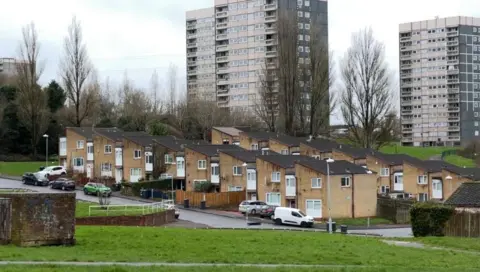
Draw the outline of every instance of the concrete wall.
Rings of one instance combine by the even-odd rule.
[[[161,226],[165,224],[170,223],[175,221],[175,210],[169,210],[145,215],[131,216],[105,216],[85,217],[76,219],[76,225],[101,225],[106,226],[106,225],[129,226]]]
[[[0,194],[0,197],[11,199],[12,207],[11,234],[11,242],[16,245],[23,246],[56,245],[72,245],[75,241],[74,237],[75,233],[75,205],[76,207],[75,193],[45,193],[23,192],[21,193],[8,193]]]
[[[0,198],[0,245],[10,243],[11,237],[11,200],[7,198]]]

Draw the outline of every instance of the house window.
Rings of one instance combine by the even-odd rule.
[[[241,191],[244,189],[240,186],[228,186],[228,191]]]
[[[104,153],[107,154],[111,154],[112,152],[112,146],[110,145],[105,145],[104,148]]]
[[[101,171],[108,172],[112,171],[112,165],[109,163],[102,163],[101,167]]]
[[[142,169],[140,168],[131,168],[130,171],[130,176],[141,176],[142,172]]]
[[[281,198],[280,193],[267,193],[266,196],[266,200],[267,204],[272,205],[276,205],[280,206],[281,202]]]
[[[321,184],[322,179],[320,178],[312,178],[311,181],[311,188],[321,188],[322,186],[322,182]]]
[[[321,159],[320,155],[312,155],[312,158],[319,160]]]
[[[196,168],[204,170],[206,169],[206,160],[198,160],[197,165],[199,166]]]
[[[280,182],[280,172],[272,172],[272,174],[271,181],[274,182]]]
[[[77,149],[83,149],[84,147],[84,141],[82,140],[80,140],[76,142]]]
[[[251,150],[258,150],[258,144],[252,144],[251,146]]]
[[[281,149],[281,154],[284,155],[288,155],[289,154],[288,149],[283,149],[282,151]]]
[[[428,183],[427,178],[427,176],[425,175],[421,175],[417,177],[417,183],[420,184],[426,184]]]
[[[350,187],[350,177],[342,177],[341,180],[341,187]]]
[[[65,150],[67,147],[67,143],[65,141],[61,141],[63,142],[60,142],[60,148],[61,150]]]
[[[153,164],[153,155],[146,155],[145,158],[145,163],[148,164]]]
[[[382,185],[380,191],[381,194],[388,194],[390,190],[390,187],[387,185]]]
[[[424,202],[428,201],[428,194],[426,193],[419,193],[417,197],[417,200],[420,202]]]
[[[92,145],[88,146],[87,147],[87,153],[89,154],[93,154],[94,152],[94,146]]]
[[[233,166],[233,174],[234,176],[238,176],[242,175],[242,168],[239,166]]]
[[[173,156],[170,154],[165,154],[164,159],[165,157],[165,164],[172,164],[173,162]]]
[[[134,159],[140,159],[141,157],[141,150],[134,150]]]
[[[76,167],[80,167],[84,166],[84,161],[82,157],[76,157],[78,158],[74,158],[73,161],[73,166]]]
[[[389,175],[389,168],[381,168],[380,171],[380,176],[384,177],[388,177]]]

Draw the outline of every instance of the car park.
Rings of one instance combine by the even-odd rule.
[[[85,195],[104,195],[110,197],[112,192],[111,189],[103,184],[99,183],[89,182],[84,186],[83,190]]]
[[[243,214],[245,214],[248,210],[248,213],[252,214],[256,214],[259,213],[262,207],[263,206],[267,205],[265,202],[259,201],[245,200],[240,203],[238,210]]]
[[[280,225],[282,224],[295,225],[303,227],[313,227],[314,221],[313,217],[307,215],[298,209],[285,207],[277,207],[274,212],[273,219],[276,222],[274,223]]]
[[[72,180],[67,178],[59,178],[51,182],[50,183],[50,187],[53,189],[60,189],[65,191],[69,190],[75,190],[75,181]]]
[[[25,173],[22,177],[22,182],[27,185],[43,186],[47,186],[49,183],[48,179],[47,179],[36,173]]]

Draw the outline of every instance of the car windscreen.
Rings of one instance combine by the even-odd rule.
[[[306,216],[308,216],[306,214],[301,211],[298,211],[299,214],[305,217]]]

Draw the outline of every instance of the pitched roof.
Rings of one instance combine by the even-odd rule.
[[[445,204],[458,206],[463,207],[480,207],[480,182],[465,182],[459,186],[456,190],[445,202]]]
[[[220,132],[231,136],[239,136],[239,133],[242,132],[240,129],[233,127],[214,127],[212,128]]]
[[[130,132],[126,132],[120,129],[116,128],[100,129],[96,129],[96,127],[93,131],[94,133],[102,136],[114,141],[120,140],[124,138],[124,137],[135,136],[150,136],[148,133],[139,131]]]
[[[300,155],[259,155],[261,156],[257,156],[257,158],[271,163],[274,164],[283,168],[293,168],[295,165],[295,163],[300,161],[315,160],[314,158],[306,156]]]
[[[172,140],[172,141],[176,138],[173,136],[160,136],[142,135],[127,135],[123,137],[137,144],[146,147],[144,146],[149,146],[153,144],[154,140],[160,139],[160,140],[164,138],[168,140]]]
[[[397,165],[401,165],[405,162],[408,162],[413,165],[422,163],[422,160],[409,156],[405,154],[387,154],[376,151],[373,151],[367,155],[370,155],[392,166]]]
[[[302,142],[306,140],[303,138],[294,137],[286,135],[273,135],[275,136],[271,136],[270,139],[275,140],[281,143],[290,147],[295,147],[300,145],[300,142]]]
[[[252,138],[258,141],[268,141],[270,137],[275,137],[276,135],[276,133],[270,132],[249,131],[247,132],[243,131],[245,132],[241,132],[244,134],[251,138]]]
[[[411,163],[412,165],[425,170],[427,172],[433,173],[434,172],[440,172],[444,169],[453,173],[455,173],[461,175],[469,175],[470,171],[466,168],[462,168],[452,164],[446,162],[441,160],[424,160],[419,163],[413,164]]]
[[[334,148],[336,150],[344,153],[349,155],[350,156],[355,159],[359,159],[366,158],[366,155],[369,153],[373,152],[375,150],[364,148],[352,147],[352,146],[344,144],[339,144],[338,146]]]
[[[261,155],[262,155],[262,151],[256,150],[255,151],[249,150],[222,150],[224,151],[220,151],[220,152],[228,155],[241,161],[248,163],[252,163],[256,162],[256,158]],[[271,154],[279,154],[272,151],[268,151],[270,155]]]
[[[343,160],[336,160],[328,165],[329,169],[329,174],[332,175],[356,174],[367,174],[372,173],[367,169],[363,168],[363,167],[347,161]],[[299,164],[326,175],[327,173],[327,162],[324,160],[307,160],[303,161],[299,161],[298,164]]]
[[[325,139],[314,139],[312,140],[305,140],[305,141],[301,143],[304,144],[308,146],[316,149],[320,152],[330,152],[336,147],[339,145],[337,142]]]
[[[244,149],[236,145],[189,145],[188,148],[192,150],[210,157],[218,156],[218,152],[226,150],[244,150]]]
[[[154,141],[159,144],[173,151],[178,152],[183,150],[185,146],[189,147],[193,145],[208,145],[208,142],[207,142],[203,140],[194,140],[180,139],[173,137],[174,138],[169,138],[163,137],[165,138],[155,138]]]
[[[88,139],[92,138],[93,134],[93,131],[113,130],[121,130],[115,127],[107,128],[98,128],[96,127],[94,128],[90,126],[88,127],[67,127],[67,129],[69,129],[82,136]]]

